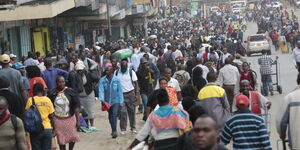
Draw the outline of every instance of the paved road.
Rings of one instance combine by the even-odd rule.
[[[116,139],[111,139],[110,132],[110,127],[108,121],[106,112],[101,112],[99,108],[100,104],[95,105],[95,110],[96,115],[95,126],[101,130],[99,132],[89,133],[80,133],[81,140],[75,147],[76,150],[125,150],[134,138],[134,135],[128,132],[126,136],[121,136]],[[276,144],[278,139],[279,139],[278,135],[276,131],[275,122],[276,113],[279,108],[280,110],[280,101],[282,101],[285,95],[291,91],[296,87],[296,78],[297,72],[293,65],[292,66],[291,54],[282,54],[279,52],[274,52],[274,48],[272,52],[272,57],[279,56],[280,69],[280,73],[279,75],[281,80],[280,84],[282,85],[283,89],[283,94],[279,94],[278,92],[274,92],[274,96],[269,96],[268,98],[273,103],[272,107],[269,111],[271,115],[271,132],[270,136],[273,149],[276,150],[277,148]],[[251,62],[251,66],[258,74],[258,80],[260,83],[259,65],[258,67],[257,60],[259,55],[255,55],[246,59]],[[257,28],[255,23],[249,23],[248,29],[244,35],[245,37],[250,34],[256,33]],[[141,121],[142,114],[137,114],[137,128],[140,129],[143,125],[143,121]],[[295,13],[300,19],[300,12],[298,9]],[[279,150],[283,148],[280,147]]]
[[[279,82],[283,89],[283,94],[280,94],[277,92],[274,93],[274,96],[269,96],[268,99],[272,101],[272,106],[269,112],[271,115],[271,133],[270,137],[273,150],[277,150],[275,149],[282,150],[281,143],[279,148],[277,148],[277,142],[279,138],[278,134],[277,134],[275,121],[276,117],[277,110],[281,109],[280,107],[280,103],[284,98],[285,94],[286,95],[294,89],[297,85],[296,83],[297,71],[292,63],[292,59],[291,52],[287,54],[281,54],[281,52],[275,52],[273,47],[272,52],[272,58],[279,57],[278,61],[280,69],[279,74],[280,80]],[[254,56],[246,58],[250,63],[251,61],[251,68],[255,70],[258,74],[258,80],[261,84],[260,78],[258,61],[259,54]],[[248,29],[245,34],[245,36],[256,32],[257,30],[257,25],[253,23],[249,23],[249,25]],[[300,17],[300,10],[296,10],[295,14],[299,17]],[[273,76],[273,81],[275,81],[275,76]]]

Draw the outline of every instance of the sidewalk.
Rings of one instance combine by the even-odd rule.
[[[97,132],[87,133],[80,132],[80,142],[75,144],[75,150],[126,150],[126,149],[131,143],[134,140],[135,134],[132,134],[129,128],[127,128],[127,132],[125,136],[121,136],[119,135],[116,139],[112,139],[110,133],[111,135],[111,130],[108,119],[108,113],[106,112],[102,112],[100,109],[100,102],[96,102],[96,105],[94,106],[95,114],[95,125],[100,131]],[[142,120],[142,114],[137,114],[136,117],[136,123],[137,131],[139,131],[143,125],[144,123]],[[119,120],[118,123],[118,131],[120,131],[119,126]],[[129,127],[129,121],[128,123],[128,127]]]

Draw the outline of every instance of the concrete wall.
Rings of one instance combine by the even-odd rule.
[[[29,5],[19,6],[14,9],[10,10],[1,10],[0,13],[0,21],[6,21],[25,20],[33,19],[50,18],[54,17],[57,15],[65,11],[75,7],[75,1],[73,0],[58,0],[57,2],[49,3],[51,4],[39,5],[33,5],[35,6]]]

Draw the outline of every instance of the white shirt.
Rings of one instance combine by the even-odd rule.
[[[295,47],[292,53],[293,58],[293,62],[295,66],[298,61],[299,64],[300,60],[300,49],[297,47]]]
[[[132,73],[132,79],[131,79],[129,71],[129,67],[125,73],[123,73],[122,74],[121,69],[116,70],[114,74],[116,76],[120,79],[120,81],[122,88],[123,93],[129,92],[133,90],[134,90],[134,85],[131,83],[137,81],[137,77],[135,72],[132,70],[131,69]]]
[[[170,86],[174,88],[175,88],[176,91],[179,92],[181,91],[181,89],[177,80],[176,79],[171,77],[170,81],[168,82],[168,86]],[[159,82],[158,80],[155,88],[155,89],[159,89]]]
[[[208,67],[204,65],[200,64],[199,64],[193,68],[193,71],[195,67],[201,67],[201,68],[203,72],[202,71],[202,76],[206,81],[207,79],[206,80],[207,76],[207,75],[209,71]]]
[[[231,55],[230,53],[225,53],[227,54],[223,54],[222,59],[222,63],[225,64],[225,61],[227,57]]]
[[[226,64],[223,68],[221,68],[219,73],[218,78],[216,83],[221,86],[226,85],[235,85],[235,92],[240,91],[238,90],[239,88],[240,74],[237,68],[237,67],[234,66],[230,64]]]
[[[183,55],[181,51],[177,49],[174,53],[175,57],[175,59],[181,56],[183,57]]]

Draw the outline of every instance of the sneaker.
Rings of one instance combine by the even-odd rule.
[[[133,128],[132,133],[137,134],[137,130],[135,128],[134,130]]]
[[[126,133],[126,131],[121,131],[120,133],[121,135],[125,135]]]
[[[114,134],[111,134],[113,139],[117,138],[117,133],[112,133]]]

